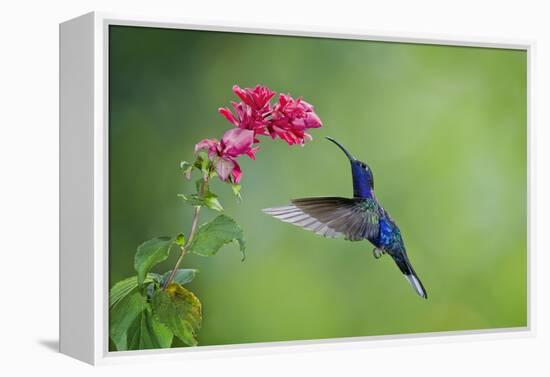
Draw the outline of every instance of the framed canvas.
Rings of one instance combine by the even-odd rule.
[[[154,359],[376,345],[386,342],[409,342],[496,337],[524,336],[532,333],[530,292],[532,253],[529,247],[529,144],[530,42],[474,40],[332,30],[226,24],[197,24],[176,20],[91,13],[60,24],[60,351],[91,364]]]

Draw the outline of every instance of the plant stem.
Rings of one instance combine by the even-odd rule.
[[[196,206],[194,211],[191,229],[186,243],[180,248],[181,250],[180,255],[169,276],[164,283],[162,288],[165,289],[170,283],[173,279],[176,273],[178,268],[187,252],[193,240],[197,230],[199,217],[201,206]],[[208,180],[206,177],[199,190],[199,196],[203,197]]]

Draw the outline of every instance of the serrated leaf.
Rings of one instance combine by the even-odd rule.
[[[175,274],[173,278],[172,282],[182,285],[186,284],[192,281],[195,277],[198,271],[199,270],[193,269],[178,269]],[[171,272],[172,271],[167,271],[162,277],[162,286],[166,280],[169,276]]]
[[[195,295],[180,285],[175,283],[171,283],[163,290],[158,290],[153,297],[152,302],[152,306],[155,317],[171,331],[177,337],[188,346],[197,346],[197,333],[201,326],[202,318],[202,313],[201,303]]]
[[[109,307],[112,307],[138,287],[138,280],[137,276],[133,276],[122,280],[118,282],[110,289],[109,296]],[[145,284],[155,281],[160,282],[161,280],[160,275],[152,273],[148,273],[143,282]]]
[[[128,331],[127,337],[128,339],[128,350],[156,349],[161,348],[170,348],[173,338],[173,333],[165,326],[153,317],[151,307],[148,303],[145,308],[134,322]]]
[[[128,339],[127,334],[129,329],[140,314],[145,308],[146,302],[146,298],[142,296],[139,292],[126,296],[110,309],[109,322],[109,331],[110,337],[115,345],[116,349],[119,351],[128,350]]]
[[[196,254],[204,256],[211,256],[216,254],[222,246],[233,241],[237,241],[242,255],[242,260],[245,260],[245,243],[242,228],[230,217],[222,214],[211,221],[200,226],[190,247],[189,246],[189,251]]]
[[[156,338],[159,344],[160,348],[168,348],[171,346],[174,335],[171,330],[160,322],[153,314],[151,309],[148,313],[151,328],[152,328],[153,332],[156,336]]]
[[[138,284],[142,286],[146,275],[153,266],[167,259],[171,248],[174,242],[174,238],[168,237],[158,237],[145,242],[138,247],[135,256],[134,263],[134,267],[138,274]]]

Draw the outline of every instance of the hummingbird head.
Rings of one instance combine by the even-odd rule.
[[[345,147],[334,139],[328,136],[325,138],[337,145],[346,155],[350,162],[352,171],[354,191],[354,197],[368,197],[371,195],[371,191],[374,187],[374,181],[372,172],[369,166],[365,163],[355,158],[349,153]]]

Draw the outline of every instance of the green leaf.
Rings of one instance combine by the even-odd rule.
[[[194,165],[186,161],[182,161],[180,164],[180,167],[183,171],[184,176],[189,180],[191,177],[192,170],[194,166]]]
[[[231,187],[234,195],[240,200],[242,199],[240,192],[241,188],[241,185],[239,184],[232,184]]]
[[[245,258],[245,243],[242,229],[233,219],[226,215],[222,214],[211,221],[200,226],[190,247],[189,251],[196,254],[204,256],[212,256],[216,254],[223,245],[237,240],[242,256],[243,261]]]
[[[176,272],[172,281],[181,285],[187,284],[188,283],[192,281],[195,277],[198,271],[199,270],[193,269],[178,269]],[[166,280],[169,276],[171,272],[172,271],[167,271],[162,277],[162,286]]]
[[[217,195],[216,195],[209,191],[207,191],[204,195],[204,204],[206,207],[220,212],[224,210],[221,204],[218,199]]]
[[[183,195],[185,194],[178,194],[177,196],[184,200],[187,204],[194,206],[204,206],[205,204],[204,199],[200,198],[197,194]]]
[[[188,204],[194,206],[204,206],[210,209],[222,212],[223,208],[216,195],[209,191],[207,191],[202,198],[197,194],[183,195],[185,194],[177,194],[182,199]]]
[[[153,297],[152,302],[153,312],[158,320],[174,333],[174,335],[187,345],[192,346],[197,346],[197,333],[201,326],[202,318],[202,312],[201,303],[195,295],[180,285],[175,283],[171,283],[163,290],[158,290]]]
[[[134,263],[134,267],[138,274],[138,284],[142,286],[146,275],[153,266],[163,261],[168,257],[171,247],[174,242],[174,238],[168,237],[158,237],[145,242],[138,247],[135,256]]]
[[[109,330],[110,336],[118,351],[128,350],[128,341],[127,332],[136,319],[145,308],[146,302],[146,298],[142,296],[139,292],[134,293],[134,294],[126,296],[110,309],[109,322]]]
[[[151,307],[148,303],[145,308],[134,322],[128,331],[127,337],[128,341],[128,350],[156,349],[161,348],[170,348],[173,338],[173,333],[153,316]]]
[[[200,170],[201,170],[204,179],[208,178],[211,163],[209,159],[208,154],[206,151],[202,150],[198,152],[196,162],[195,160],[194,166]]]
[[[109,298],[109,307],[112,307],[138,287],[138,280],[137,276],[133,276],[122,280],[118,282],[110,289]],[[151,273],[149,273],[145,278],[143,283],[146,284],[155,281],[160,282],[161,280],[160,275]]]
[[[171,346],[174,335],[170,329],[161,323],[158,319],[154,317],[151,307],[149,305],[149,310],[147,314],[149,318],[148,319],[153,332],[156,336],[160,348],[168,348]]]

